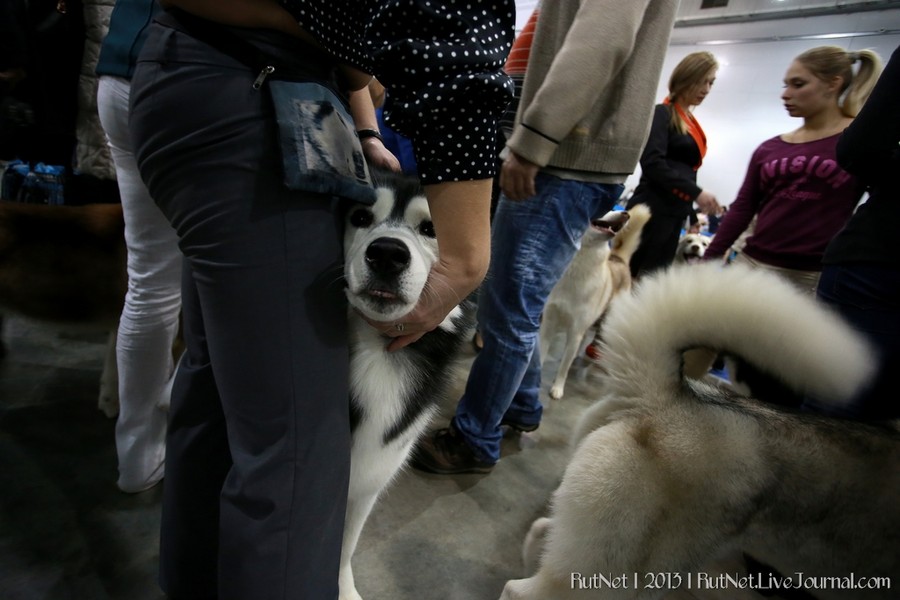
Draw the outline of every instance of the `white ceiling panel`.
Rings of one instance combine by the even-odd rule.
[[[836,13],[849,14],[860,11],[881,10],[888,8],[900,8],[900,2],[891,0],[728,0],[725,7],[703,8],[704,0],[681,0],[677,17],[678,25],[684,25],[696,20],[723,19],[741,19],[750,17],[781,18],[786,15],[798,16],[832,12]]]
[[[701,30],[710,26],[730,25],[729,39],[747,36],[769,38],[810,33],[843,32],[850,29],[857,31],[885,31],[900,28],[900,0],[728,0],[726,7],[701,9],[704,0],[681,0],[679,7],[673,39],[675,43],[702,38],[710,39],[710,35],[721,36],[720,30],[709,33]],[[516,0],[517,12],[517,30],[522,28],[533,10],[538,5],[538,0]]]

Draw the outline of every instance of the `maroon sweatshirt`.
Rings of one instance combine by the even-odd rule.
[[[745,179],[736,199],[731,205],[704,257],[711,258],[723,256],[756,215],[758,219],[753,234],[749,237],[743,251],[753,259],[774,266],[799,270],[820,271],[823,253],[830,240],[840,231],[852,214],[864,191],[862,183],[838,166],[835,155],[837,135],[806,143],[789,143],[775,136],[759,146],[752,156]]]

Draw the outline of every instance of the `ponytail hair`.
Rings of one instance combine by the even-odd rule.
[[[856,117],[874,87],[882,68],[882,61],[878,54],[871,50],[849,51],[837,46],[821,46],[805,51],[795,59],[807,68],[811,73],[822,81],[829,82],[835,77],[841,78],[842,82],[839,94],[839,106],[843,116]],[[857,62],[859,65],[855,75],[853,67]]]

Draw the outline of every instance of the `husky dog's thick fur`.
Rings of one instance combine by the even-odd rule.
[[[550,516],[534,522],[525,547],[526,562],[540,565],[532,577],[506,583],[503,600],[583,598],[579,576],[625,577],[626,585],[595,592],[597,598],[661,598],[667,586],[650,587],[646,576],[662,574],[685,585],[722,553],[741,551],[780,572],[795,585],[815,585],[810,593],[819,599],[896,598],[900,558],[900,422],[858,423],[782,408],[720,385],[683,378],[680,353],[687,348],[707,347],[732,353],[794,390],[837,405],[854,394],[873,372],[874,357],[862,339],[831,313],[770,273],[705,264],[680,267],[643,279],[632,296],[624,296],[611,307],[604,326],[605,370],[601,399],[584,413],[574,434],[574,454],[553,497]],[[852,578],[876,589],[846,588]]]
[[[115,352],[116,331],[127,288],[126,253],[122,207],[118,204],[97,204],[82,206],[52,206],[2,201],[0,205],[0,313],[14,314],[56,325],[67,331],[100,331],[110,333],[101,382],[98,406],[106,414],[113,417],[118,411],[117,374]]]
[[[414,445],[436,412],[438,402],[446,392],[455,356],[474,326],[474,310],[468,301],[454,309],[441,325],[413,344],[395,352],[386,352],[388,339],[364,321],[358,313],[377,321],[396,321],[413,309],[422,293],[429,293],[425,282],[438,256],[438,248],[427,202],[417,180],[376,172],[377,202],[372,206],[354,206],[348,213],[345,237],[345,276],[350,306],[351,356],[351,411],[353,428],[350,483],[340,575],[340,600],[358,600],[351,565],[351,559],[364,524],[378,496],[404,464]]]
[[[629,266],[630,259],[640,242],[640,233],[650,217],[650,210],[646,205],[640,204],[628,211],[611,211],[599,219],[593,220],[581,240],[581,246],[567,269],[550,294],[543,314],[540,337],[541,357],[547,357],[554,338],[561,332],[564,338],[564,348],[555,378],[550,389],[551,399],[563,398],[565,382],[570,368],[581,347],[581,343],[587,332],[600,318],[616,295],[630,290],[632,281]]]

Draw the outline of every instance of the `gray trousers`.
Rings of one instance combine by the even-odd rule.
[[[140,170],[152,196],[177,231],[184,259],[183,280],[184,324],[187,349],[176,374],[169,419],[160,554],[162,589],[172,597],[268,600],[338,598],[337,580],[349,471],[348,353],[346,307],[342,282],[341,215],[335,200],[289,192],[282,183],[276,128],[268,92],[251,88],[257,73],[178,30],[154,23],[133,79],[130,130]],[[270,34],[270,51],[282,47],[279,34]]]

